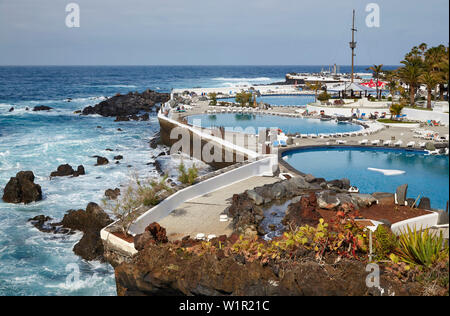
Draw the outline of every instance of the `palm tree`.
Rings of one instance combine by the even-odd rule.
[[[399,89],[399,87],[395,72],[390,72],[386,75],[385,80],[387,81],[387,85],[386,86],[390,93],[392,97],[392,102],[396,93]]]
[[[384,64],[379,64],[381,65],[373,65],[373,66],[368,68],[367,70],[371,70],[372,71],[374,76],[376,79],[376,92],[378,100],[382,99],[381,98],[381,93],[379,93],[379,79],[380,75],[383,70],[382,71],[383,65]]]
[[[322,86],[319,82],[312,83],[308,82],[306,84],[307,89],[314,91],[315,95],[315,102],[317,102],[317,91],[321,90]]]
[[[431,109],[432,90],[434,90],[439,82],[438,78],[437,77],[434,73],[430,72],[426,72],[422,74],[420,79],[422,83],[426,86],[427,90],[427,109]]]
[[[416,90],[418,88],[420,80],[420,76],[422,75],[423,69],[423,61],[419,58],[413,58],[407,57],[401,62],[404,66],[398,69],[399,78],[409,86],[410,105],[414,107]]]
[[[425,62],[429,71],[433,73],[438,80],[437,84],[439,84],[440,99],[443,100],[444,84],[447,84],[449,79],[449,61],[448,48],[443,45],[438,45],[440,46],[430,48],[425,54]]]
[[[394,115],[400,115],[403,109],[403,105],[399,104],[392,104],[389,109],[391,116],[391,120],[392,120]]]

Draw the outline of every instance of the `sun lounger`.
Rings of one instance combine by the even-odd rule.
[[[404,143],[402,142],[404,141],[400,140],[396,142],[395,141],[394,146],[399,147]]]
[[[392,141],[390,140],[386,140],[383,142],[383,146],[390,146],[392,143]]]
[[[423,142],[419,143],[419,148],[425,148],[426,146],[426,142]]]
[[[372,140],[371,143],[373,145],[379,145],[380,141],[381,140]]]
[[[346,144],[347,142],[348,141],[338,139],[337,141],[336,139],[336,143],[339,144]]]
[[[413,141],[409,142],[408,142],[406,146],[406,147],[411,148],[413,148],[415,146],[415,142]]]
[[[368,144],[368,140],[366,139],[359,141],[359,144],[362,145],[367,145]]]

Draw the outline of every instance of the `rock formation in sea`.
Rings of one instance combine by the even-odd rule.
[[[77,170],[74,170],[69,164],[66,164],[58,166],[57,171],[52,172],[49,177],[55,177],[70,176],[77,177],[81,175],[85,175],[85,171],[84,166],[80,165],[77,168]]]
[[[150,112],[157,103],[162,103],[166,102],[170,99],[170,95],[166,93],[159,93],[151,90],[147,90],[141,93],[135,92],[131,92],[125,95],[118,94],[94,106],[89,106],[83,109],[82,115],[98,114],[106,117],[117,116],[123,118],[118,120],[129,120],[127,116],[135,115],[142,111]],[[148,116],[141,116],[139,120],[148,120]]]
[[[4,202],[9,203],[23,203],[27,204],[33,202],[42,200],[42,192],[40,184],[35,184],[34,181],[35,177],[32,171],[22,171],[17,173],[15,177],[11,177],[9,181],[6,185],[4,189],[3,197],[2,198]]]
[[[100,236],[101,229],[113,222],[103,209],[95,203],[92,202],[87,205],[86,210],[69,210],[64,216],[61,222],[57,223],[49,223],[52,219],[49,217],[44,215],[40,215],[30,219],[29,220],[36,228],[45,233],[54,233],[69,234],[75,231],[80,231],[84,233],[80,241],[73,248],[74,253],[86,260],[97,260],[104,261],[104,248]]]
[[[33,111],[49,111],[54,108],[47,106],[41,105],[39,106],[35,106],[33,109]]]

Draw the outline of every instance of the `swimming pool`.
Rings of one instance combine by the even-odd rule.
[[[430,156],[420,151],[380,148],[367,148],[349,147],[345,148],[329,147],[319,148],[299,149],[283,153],[283,159],[296,169],[302,172],[312,174],[316,177],[322,177],[328,180],[346,178],[350,179],[352,185],[357,186],[362,193],[387,192],[395,193],[397,186],[408,183],[408,197],[417,198],[419,194],[430,198],[432,207],[441,209],[445,209],[449,194],[449,156]],[[404,174],[392,176],[387,176],[380,172],[368,170],[368,168],[404,170]]]
[[[257,98],[257,103],[261,102],[269,104],[273,106],[294,106],[305,107],[306,105],[315,101],[314,95],[281,95],[277,96],[262,96]],[[229,102],[235,102],[235,98],[222,98],[217,100],[218,102],[222,101]]]
[[[362,128],[360,125],[352,124],[339,124],[334,121],[322,121],[318,119],[299,118],[256,114],[247,114],[223,113],[214,115],[206,114],[192,115],[187,118],[189,124],[200,126],[205,128],[222,127],[231,128],[240,127],[244,129],[252,128],[254,133],[258,133],[258,128],[278,128],[287,134],[293,134],[297,133],[308,134],[317,134],[322,133],[326,134],[337,133],[342,133],[358,131]]]

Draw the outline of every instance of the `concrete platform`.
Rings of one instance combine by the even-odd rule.
[[[230,221],[224,222],[219,221],[220,216],[231,203],[231,199],[234,194],[239,194],[256,187],[274,183],[281,180],[277,177],[253,177],[240,182],[235,183],[203,196],[191,200],[184,203],[159,222],[161,226],[166,228],[168,238],[172,241],[182,238],[189,235],[193,238],[199,233],[203,233],[207,236],[213,234],[217,236],[224,235],[229,235],[233,232]]]

